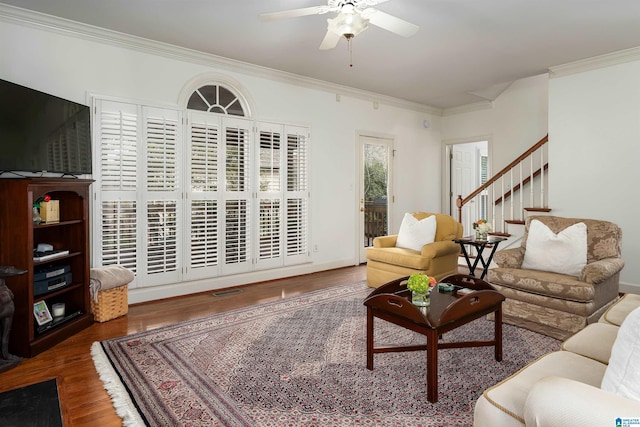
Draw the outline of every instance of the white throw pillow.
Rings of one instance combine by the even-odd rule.
[[[396,243],[396,247],[412,249],[417,251],[421,251],[422,247],[426,244],[434,242],[436,231],[436,217],[433,215],[419,221],[411,213],[405,213],[398,235]]]
[[[547,226],[538,220],[533,219],[530,224],[522,268],[553,272],[574,276],[578,276],[586,264],[587,258],[587,226],[581,222],[566,228],[556,235]]]
[[[633,400],[640,401],[640,308],[636,308],[627,316],[620,327],[615,341],[612,348],[610,359],[601,383],[601,389],[602,389]]]

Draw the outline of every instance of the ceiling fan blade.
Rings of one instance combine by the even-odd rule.
[[[290,10],[284,11],[261,14],[259,19],[262,21],[267,21],[305,16],[317,14],[322,14],[327,13],[331,9],[327,6],[314,6],[310,7]]]
[[[327,50],[332,49],[336,47],[339,41],[342,36],[340,34],[336,34],[336,33],[329,30],[327,30],[326,34],[319,48],[321,50]]]
[[[368,8],[361,14],[367,19],[369,19],[370,23],[384,29],[404,37],[409,37],[416,33],[419,28],[418,26],[376,9]]]
[[[358,0],[357,2],[360,9],[364,9],[363,5],[364,6],[372,7],[385,2],[390,1],[388,0]]]

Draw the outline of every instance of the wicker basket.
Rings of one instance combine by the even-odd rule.
[[[99,322],[103,322],[122,316],[128,312],[128,285],[124,285],[122,286],[98,292],[98,300],[97,302],[91,299],[91,311],[94,316],[95,321]]]

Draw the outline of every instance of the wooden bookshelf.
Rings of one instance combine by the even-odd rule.
[[[9,353],[23,357],[32,357],[53,346],[92,324],[94,319],[90,312],[89,272],[89,220],[88,205],[92,180],[64,178],[22,178],[18,179],[0,179],[0,265],[27,270],[26,274],[7,278],[5,282],[14,295],[15,310],[9,343]],[[71,281],[65,280],[62,286],[35,296],[34,276],[45,269],[58,270],[66,268],[71,272]],[[49,195],[51,199],[59,201],[59,223],[33,223],[33,203],[44,195]],[[45,301],[51,313],[52,304],[59,302],[65,303],[65,317],[41,326],[35,320],[33,306],[38,301]],[[39,243],[50,243],[55,250],[66,250],[68,254],[44,261],[35,261],[33,252]]]

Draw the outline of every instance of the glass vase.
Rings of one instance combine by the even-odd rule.
[[[488,234],[487,232],[483,232],[479,230],[476,230],[476,239],[479,240],[486,240],[488,236]]]
[[[417,306],[422,307],[428,307],[430,303],[429,297],[429,293],[427,292],[420,292],[412,291],[412,303]]]
[[[42,221],[42,219],[40,215],[39,210],[37,207],[33,207],[33,213],[32,215],[34,224],[40,224]]]

